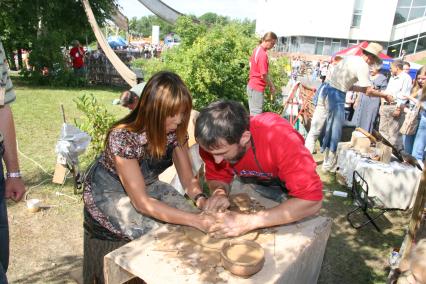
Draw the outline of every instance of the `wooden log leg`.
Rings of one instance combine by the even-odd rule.
[[[102,240],[91,237],[89,233],[85,231],[84,234],[84,249],[83,272],[83,284],[104,284],[103,268],[103,264],[104,256],[110,252],[118,248],[127,243],[127,241],[114,241]]]

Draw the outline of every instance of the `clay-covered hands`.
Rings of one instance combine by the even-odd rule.
[[[247,233],[255,229],[253,219],[253,215],[247,214],[242,214],[237,212],[228,211],[224,212],[219,212],[214,214],[216,221],[210,229],[209,234],[214,237],[217,238],[236,237]]]
[[[210,196],[203,207],[202,206],[203,211],[210,212],[222,212],[226,210],[230,205],[226,192],[222,189],[218,189],[213,192],[213,193],[211,197]]]
[[[20,201],[24,195],[25,193],[25,187],[23,182],[21,178],[7,178],[5,182],[5,198],[7,199],[11,199],[16,202]]]
[[[212,228],[216,222],[217,220],[217,219],[213,214],[206,212],[202,212],[197,215],[197,216],[198,217],[200,222],[197,222],[198,226],[194,226],[198,229],[206,233],[207,233],[211,232]]]

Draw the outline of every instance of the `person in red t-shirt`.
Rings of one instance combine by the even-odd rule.
[[[73,48],[71,48],[70,52],[70,56],[72,61],[72,65],[74,70],[74,74],[82,76],[85,72],[84,59],[85,52],[83,48],[78,40],[74,40],[73,43]]]
[[[220,101],[211,104],[200,112],[195,125],[195,138],[200,146],[200,154],[205,164],[205,175],[211,196],[202,210],[214,212],[219,220],[215,226],[211,228],[211,233],[218,237],[238,236],[258,228],[268,227],[290,223],[315,214],[320,210],[322,203],[322,183],[316,171],[316,164],[308,150],[304,146],[303,138],[286,120],[273,113],[265,113],[250,117],[244,108],[240,103],[231,101]],[[230,185],[235,175],[243,182],[259,184],[264,186],[256,186],[256,191],[265,196],[281,202],[278,206],[251,214],[244,214],[233,212],[221,212],[229,207],[228,195],[230,191]],[[283,198],[284,192],[288,192],[288,198]]]
[[[250,68],[249,79],[247,87],[248,101],[249,103],[250,115],[255,115],[259,114],[263,112],[264,90],[267,85],[269,86],[271,94],[275,94],[275,87],[268,75],[269,64],[268,59],[267,51],[273,48],[277,40],[276,34],[272,32],[267,32],[263,37],[258,47],[255,48],[250,59]]]

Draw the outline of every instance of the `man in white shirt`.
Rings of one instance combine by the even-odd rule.
[[[404,62],[401,60],[396,60],[391,63],[391,77],[384,93],[393,96],[393,102],[388,102],[382,101],[379,113],[380,117],[379,132],[391,143],[398,149],[402,149],[402,135],[398,132],[404,120],[404,114],[403,109],[407,100],[404,98],[409,96],[412,88],[412,79],[407,73],[403,71]]]

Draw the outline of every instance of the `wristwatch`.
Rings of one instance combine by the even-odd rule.
[[[22,176],[20,172],[21,171],[16,171],[18,172],[7,172],[6,175],[7,178],[21,178]]]

